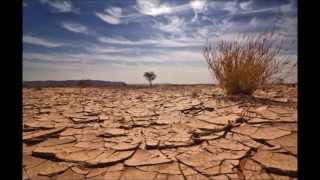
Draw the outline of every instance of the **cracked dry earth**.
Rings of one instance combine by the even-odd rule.
[[[246,179],[297,179],[297,130],[296,87],[282,86],[276,86],[259,90],[254,94],[255,98],[243,97],[226,97],[219,88],[212,86],[192,85],[194,86],[176,86],[132,89],[134,88],[44,88],[40,90],[23,88],[23,179],[59,179],[73,180],[77,179],[138,180],[171,180]]]

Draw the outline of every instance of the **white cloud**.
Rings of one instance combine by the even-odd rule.
[[[253,27],[258,27],[256,26],[260,25],[260,20],[259,22],[258,18],[254,17],[250,20],[249,25]]]
[[[122,9],[118,7],[112,7],[104,10],[109,13],[111,15],[115,17],[119,17],[117,18],[121,17],[122,13]]]
[[[219,10],[223,10],[228,11],[229,15],[234,15],[238,13],[241,8],[241,5],[236,1],[212,1],[208,3],[208,6],[213,9]]]
[[[53,47],[57,47],[65,45],[66,44],[52,42],[45,39],[44,39],[37,37],[26,35],[27,36],[23,36],[23,42],[26,43],[36,45],[52,48]]]
[[[207,28],[202,28],[198,29],[195,33],[196,33],[196,36],[200,36],[202,38],[207,38],[209,33],[209,29]]]
[[[193,7],[191,8],[198,11],[202,11],[206,9],[207,0],[193,0],[190,2],[190,6]]]
[[[42,4],[46,4],[50,6],[50,7],[54,9],[54,12],[64,13],[69,12],[73,12],[78,13],[79,11],[79,9],[75,9],[73,6],[71,1],[69,0],[41,0],[40,1]]]
[[[134,41],[129,40],[121,37],[115,38],[102,37],[98,37],[98,41],[105,43],[111,44],[126,45],[134,45],[132,46],[139,45],[150,45],[156,47],[186,47],[197,46],[201,46],[203,45],[205,41],[200,39],[189,38],[185,37],[175,38],[168,38],[160,37],[152,39],[146,39]]]
[[[171,13],[172,11],[171,7],[169,5],[165,4],[160,4],[160,0],[137,0],[136,3],[136,7],[138,11],[142,14],[153,16],[157,16],[163,14]]]
[[[252,8],[253,0],[248,1],[240,2],[239,4],[242,10],[251,10]]]
[[[29,5],[25,2],[23,2],[23,7],[27,7]]]
[[[191,20],[193,21],[197,20],[198,16],[198,14],[202,13],[206,11],[207,11],[207,0],[192,0],[191,2],[190,0],[190,5],[194,12],[194,18]]]
[[[98,17],[104,21],[110,24],[115,24],[113,25],[120,24],[120,19],[116,17],[111,16],[106,14],[99,13],[95,13],[97,17]]]
[[[115,24],[113,25],[119,24],[121,23],[121,19],[120,19],[122,16],[122,9],[118,7],[111,7],[106,9],[105,10],[106,14],[102,13],[95,13],[95,15],[104,21],[110,24]]]
[[[134,41],[132,41],[122,38],[114,38],[102,37],[98,37],[98,41],[105,43],[117,44],[124,45],[133,45],[138,43],[139,42],[135,43]]]
[[[86,49],[88,52],[95,53],[100,53],[102,54],[107,53],[105,54],[110,53],[114,53],[127,52],[131,50],[127,48],[117,48],[110,46],[112,47],[108,46],[101,46],[95,45],[93,46],[86,47]]]
[[[153,28],[155,28],[165,32],[176,33],[180,33],[185,25],[184,19],[180,18],[177,16],[167,16],[166,18],[168,21],[168,23],[166,23],[156,22],[153,26]]]
[[[83,25],[69,22],[62,22],[62,26],[66,29],[73,32],[79,33],[83,33],[87,31],[87,28],[84,26]]]
[[[37,60],[39,62],[76,62],[79,60],[73,59],[72,59],[68,56],[64,54],[59,53],[59,54],[52,53],[48,54],[42,53],[23,53],[23,59],[30,59]]]
[[[268,12],[275,13],[280,13],[286,14],[292,12],[296,10],[296,7],[295,0],[292,0],[288,3],[277,6],[270,7],[264,8],[258,8],[253,7],[253,1],[251,0],[251,1],[239,3],[233,3],[233,6],[226,6],[234,9],[232,15],[255,15]]]
[[[296,1],[294,0],[290,0],[290,2],[281,5],[268,8],[255,9],[254,5],[254,1],[252,0],[248,1],[240,2],[239,5],[241,8],[241,10],[247,13],[265,12],[268,11],[279,10],[283,12],[288,12],[293,10],[293,7],[294,9],[296,5]]]
[[[297,5],[296,2],[297,4],[296,0],[291,0],[290,3],[286,4],[284,4],[279,7],[281,12],[284,13],[290,12],[291,11],[295,9],[297,9]]]
[[[87,27],[83,25],[77,23],[69,22],[62,22],[61,26],[62,24],[62,28],[63,27],[68,30],[72,32],[78,33],[89,34],[89,31]]]
[[[144,53],[131,54],[127,54],[127,52],[132,52],[138,49],[133,48],[131,49],[128,48],[118,49],[111,47],[106,48],[102,50],[103,47],[93,47],[86,53],[76,53],[72,54],[68,53],[23,53],[23,59],[28,61],[29,59],[36,63],[59,63],[87,64],[94,63],[98,60],[98,63],[109,63],[113,64],[130,63],[136,64],[143,63],[151,63],[164,64],[168,63],[191,62],[198,62],[204,59],[203,58],[200,49],[199,51],[179,50],[169,51],[171,50],[158,50],[150,52],[149,50],[145,49],[139,49]],[[115,53],[117,54],[108,54],[111,52]]]

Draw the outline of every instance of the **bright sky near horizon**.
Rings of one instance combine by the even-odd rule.
[[[128,83],[146,83],[142,73],[146,71],[153,71],[158,75],[154,83],[181,83],[185,84],[200,83],[214,83],[201,51],[207,40],[214,43],[220,40],[231,40],[240,35],[260,33],[273,26],[278,37],[294,43],[285,43],[283,55],[289,58],[291,64],[297,61],[297,4],[296,0],[197,0],[23,0],[23,81],[38,80],[65,80],[86,79],[120,81]],[[296,81],[296,71],[289,77],[289,81]]]

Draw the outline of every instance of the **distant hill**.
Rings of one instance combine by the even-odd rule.
[[[47,81],[24,81],[23,83],[23,87],[65,87],[84,86],[102,87],[105,86],[126,86],[126,83],[122,82],[109,81],[93,80],[72,80],[58,81],[54,81],[51,80]]]

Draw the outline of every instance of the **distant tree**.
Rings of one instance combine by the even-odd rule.
[[[85,108],[85,106],[81,103],[85,102],[85,97],[86,97],[83,91],[84,88],[85,90],[85,88],[90,86],[90,84],[91,80],[87,79],[88,80],[83,79],[81,81],[80,79],[77,83],[78,88],[79,87],[80,104],[82,105],[82,112],[84,112]]]
[[[144,77],[145,77],[147,81],[149,81],[150,88],[152,85],[152,81],[156,78],[156,74],[153,72],[146,72],[144,73]]]
[[[82,90],[83,92],[82,88],[83,89],[90,86],[90,80],[86,80],[82,79],[83,80],[79,80],[76,85],[79,87],[80,94],[82,94]]]
[[[89,79],[87,80],[79,80],[77,84],[78,86],[82,87],[86,87],[90,86],[90,80]]]

